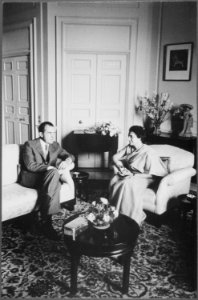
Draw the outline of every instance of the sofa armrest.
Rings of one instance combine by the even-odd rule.
[[[67,168],[70,172],[73,168],[74,170],[75,165],[73,161],[71,162],[67,162]],[[59,169],[59,166],[62,161],[60,158],[58,158],[56,164],[56,168]]]
[[[191,177],[195,175],[196,174],[196,170],[192,168],[182,168],[184,169],[179,169],[181,170],[174,171],[163,178],[162,181],[166,181],[166,183],[169,187],[170,186],[177,184],[178,182],[183,180],[189,177]]]
[[[190,178],[196,174],[196,170],[190,167],[191,168],[184,168],[173,172],[169,174],[162,178],[160,182],[156,193],[155,208],[155,213],[160,214],[164,213],[167,209],[168,204],[171,199],[176,198],[180,195],[182,194],[186,194],[189,192],[190,184]]]
[[[75,165],[73,161],[68,167],[70,171],[74,169]]]

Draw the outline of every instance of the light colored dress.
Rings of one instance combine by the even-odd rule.
[[[156,180],[156,176],[161,177],[165,176],[168,172],[166,167],[156,152],[152,148],[147,145],[143,144],[140,149],[136,150],[129,145],[125,146],[125,153],[121,160],[124,166],[131,171],[131,174],[125,177],[122,177],[118,175],[114,175],[110,182],[109,189],[109,200],[111,204],[115,206],[120,213],[128,216],[134,220],[140,225],[145,218],[146,215],[143,211],[143,196],[146,188],[153,184]]]

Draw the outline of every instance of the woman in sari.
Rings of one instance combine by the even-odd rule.
[[[146,216],[143,210],[143,196],[146,188],[147,188],[156,182],[156,178],[165,176],[168,172],[166,167],[156,152],[149,146],[143,143],[142,139],[144,136],[144,129],[140,126],[131,126],[128,134],[129,144],[122,149],[113,156],[113,165],[116,171],[116,173],[110,182],[109,189],[109,199],[111,204],[115,206],[120,213],[128,216],[134,220],[140,225]]]

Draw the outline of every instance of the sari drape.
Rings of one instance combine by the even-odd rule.
[[[152,148],[148,146],[143,144],[141,148],[137,150],[132,149],[130,146],[126,146],[125,156],[121,159],[126,168],[127,168],[131,171],[131,175],[123,177],[116,175],[111,179],[109,187],[109,199],[112,206],[113,204],[120,213],[128,216],[134,220],[140,225],[146,216],[143,210],[143,196],[146,188],[155,183],[156,176],[161,177],[165,176],[168,172],[166,167],[156,152]]]

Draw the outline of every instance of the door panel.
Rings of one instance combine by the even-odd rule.
[[[10,120],[6,119],[5,120],[5,124],[6,132],[7,142],[8,144],[12,144],[15,143],[16,140],[15,135],[15,124],[14,120],[8,119]]]
[[[10,75],[6,75],[4,76],[5,90],[5,101],[13,101],[13,88],[14,90],[13,83],[13,77]]]
[[[5,142],[9,144],[10,143],[17,143],[21,144],[31,138],[30,127],[30,96],[29,73],[29,67],[28,56],[20,56],[18,57],[11,57],[3,59],[3,101],[4,107],[5,129]]]

